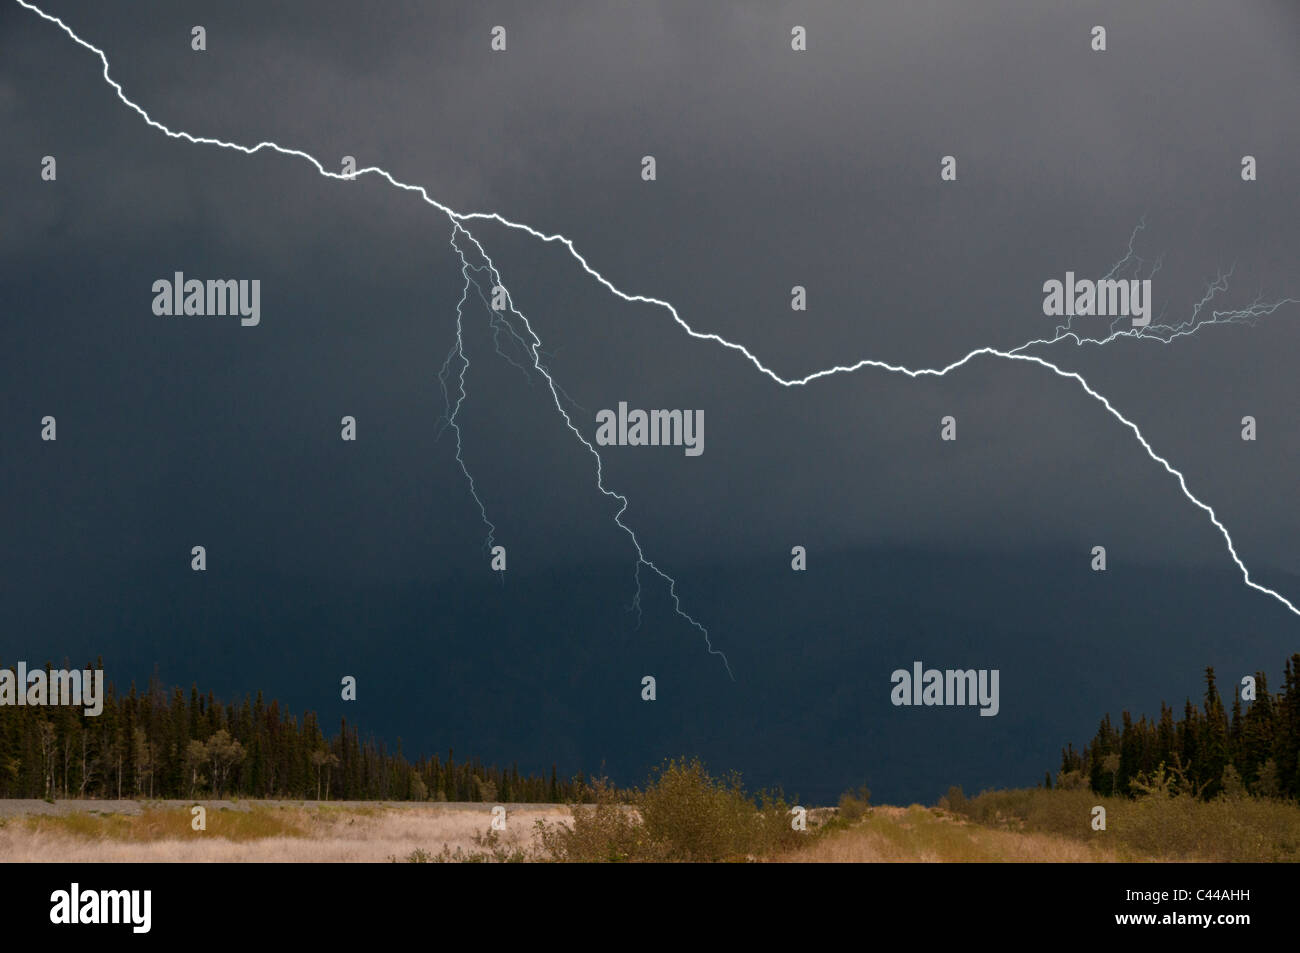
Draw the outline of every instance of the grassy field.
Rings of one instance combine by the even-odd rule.
[[[871,809],[870,814],[854,824],[831,830],[798,849],[774,856],[778,862],[844,863],[889,862],[1111,862],[1122,859],[1105,841],[1072,838],[1052,833],[1033,833],[987,827],[940,809],[914,805],[907,808],[884,806]]]
[[[1128,861],[1300,861],[1300,804],[1241,796],[1210,800],[1162,794],[1135,799],[1102,797],[1083,789],[989,791],[969,799],[955,788],[934,807],[871,807],[866,789],[845,793],[836,808],[794,809],[776,792],[746,793],[738,776],[712,777],[698,760],[665,762],[641,791],[618,791],[600,781],[584,789],[588,803],[571,807],[551,804],[507,805],[503,829],[494,829],[491,803],[227,801],[202,802],[207,826],[195,831],[191,802],[0,801],[0,862],[78,861],[505,862],[540,861],[583,862],[1103,862]],[[1093,829],[1097,808],[1105,808],[1105,829]]]
[[[443,856],[448,860],[507,857],[508,847],[527,843],[537,821],[564,822],[569,809],[559,805],[510,806],[505,834],[489,838],[491,804],[417,804],[281,802],[202,802],[207,810],[205,831],[192,830],[191,802],[114,802],[107,812],[94,802],[63,801],[51,807],[43,802],[0,802],[0,863],[59,861],[98,862],[381,862]]]
[[[0,863],[53,861],[274,862],[478,862],[539,860],[761,860],[779,862],[994,862],[1235,861],[1300,859],[1300,806],[1276,802],[1199,802],[1183,799],[1146,802],[1099,798],[1087,791],[996,791],[941,808],[876,806],[850,821],[831,809],[811,812],[809,830],[750,841],[734,852],[711,831],[696,829],[682,834],[702,856],[688,857],[663,846],[646,846],[640,812],[626,805],[610,805],[597,822],[598,807],[579,808],[578,822],[569,808],[555,805],[509,806],[506,832],[491,833],[490,804],[320,804],[313,802],[207,802],[207,831],[192,831],[190,803],[114,802],[110,811],[100,811],[93,802],[2,802],[0,812]],[[1091,830],[1091,808],[1098,803],[1107,808],[1107,831]]]
[[[1056,790],[1028,789],[990,792],[968,799],[959,796],[945,799],[945,805],[963,819],[987,829],[1019,833],[1061,836],[1077,842],[1101,845],[1122,860],[1168,860],[1241,862],[1300,861],[1300,806],[1293,802],[1247,797],[1221,797],[1207,802],[1189,797],[1145,797],[1136,799],[1103,797],[1087,790]],[[1106,831],[1092,831],[1091,812],[1097,805],[1106,809]]]

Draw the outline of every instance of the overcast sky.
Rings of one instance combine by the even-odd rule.
[[[504,586],[487,571],[483,526],[446,432],[438,373],[453,341],[462,280],[446,216],[375,178],[327,181],[302,160],[169,141],[116,99],[95,56],[28,10],[0,4],[0,167],[4,522],[4,662],[104,653],[113,679],[197,680],[229,695],[258,689],[329,712],[337,676],[368,664],[377,681],[409,668],[438,681],[444,721],[430,725],[424,699],[381,695],[361,723],[431,748],[462,742],[487,759],[570,757],[572,769],[619,763],[633,781],[652,754],[697,743],[717,760],[794,783],[742,743],[754,728],[711,693],[752,691],[745,712],[769,712],[770,692],[839,698],[844,721],[822,743],[849,744],[918,644],[905,630],[962,588],[989,596],[928,624],[936,665],[996,666],[968,644],[971,624],[996,629],[1022,609],[1028,618],[1092,578],[1089,550],[1105,544],[1116,586],[1166,579],[1150,602],[1071,609],[1080,631],[1183,611],[1202,633],[1112,632],[1120,644],[1151,638],[1127,697],[1081,693],[1077,724],[1090,727],[1114,703],[1144,710],[1198,689],[1188,678],[1217,651],[1244,671],[1278,668],[1300,621],[1239,581],[1220,533],[1128,431],[1073,382],[1036,367],[983,357],[938,381],[868,370],[787,390],[730,350],[688,337],[663,308],[622,302],[585,274],[565,249],[489,223],[469,223],[532,325],[588,439],[602,407],[702,408],[706,451],[618,447],[603,450],[605,484],[630,499],[625,519],[735,665],[738,689],[651,584],[641,630],[630,613],[635,552],[597,488],[594,460],[562,424],[543,381],[497,358],[481,304],[467,309],[463,454],[511,566]],[[252,145],[268,138],[338,168],[344,154],[384,168],[460,212],[489,211],[567,238],[618,289],[671,301],[691,327],[740,343],[786,378],[869,357],[915,367],[942,366],[983,345],[1010,348],[1053,330],[1042,310],[1044,280],[1102,276],[1128,249],[1152,264],[1155,311],[1182,322],[1221,269],[1235,268],[1212,308],[1300,296],[1295,264],[1300,214],[1299,8],[1286,2],[563,3],[90,4],[44,4],[105,53],[127,95],[171,128]],[[1216,510],[1258,580],[1300,599],[1297,379],[1300,305],[1289,304],[1255,326],[1210,327],[1170,344],[1127,340],[1084,350],[1065,343],[1035,352],[1087,377]],[[593,688],[552,658],[558,684],[529,682],[540,630],[565,631],[577,656],[615,660],[589,676],[621,701],[652,659],[691,684],[668,692],[673,721],[633,740],[591,730]],[[872,609],[845,571],[866,560],[894,566],[896,651],[866,651],[856,665],[780,682],[777,641],[832,659]],[[260,279],[262,322],[154,316],[151,283],[174,274]],[[493,691],[563,708],[546,751],[519,751]],[[1048,768],[1076,722],[1060,719],[1014,755]],[[875,726],[879,751],[910,739],[910,722]],[[975,575],[1000,561],[1017,567],[1005,593]],[[187,563],[192,545],[208,546],[209,575],[198,584]],[[1258,637],[1208,627],[1250,611]],[[794,544],[811,553],[806,580],[788,570]],[[492,681],[509,654],[525,656],[513,681]],[[1010,754],[989,783],[1023,781]],[[57,444],[38,440],[44,415],[58,417]],[[358,419],[356,444],[338,439],[344,413]],[[958,418],[957,442],[938,439],[942,416]],[[791,286],[807,287],[808,311],[790,310]],[[942,156],[957,157],[957,182],[939,180]],[[1259,181],[1240,180],[1244,154],[1257,157]],[[790,50],[792,26],[807,27],[807,52]],[[1245,414],[1258,418],[1258,441],[1239,439]],[[507,51],[490,50],[492,26],[507,28]],[[44,155],[57,157],[57,181],[40,180]],[[1095,24],[1107,27],[1107,51],[1089,48]],[[207,51],[190,49],[193,25],[206,27]],[[657,181],[641,180],[642,156],[656,157]],[[1029,649],[1001,632],[1027,672]],[[1033,637],[1056,645],[1056,619]],[[1064,665],[1065,648],[1032,664]]]

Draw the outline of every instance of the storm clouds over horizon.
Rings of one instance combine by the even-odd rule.
[[[1198,695],[1200,668],[1273,672],[1300,643],[1300,618],[1242,583],[1218,531],[1128,431],[1075,383],[1036,366],[983,357],[939,380],[872,370],[781,388],[734,351],[689,337],[664,309],[618,300],[561,247],[490,223],[468,222],[531,324],[588,440],[601,407],[703,408],[707,450],[602,447],[605,484],[629,498],[625,520],[733,665],[734,683],[646,570],[641,624],[633,611],[635,551],[596,486],[595,462],[557,415],[544,382],[498,359],[482,305],[467,306],[463,453],[510,564],[504,583],[489,571],[482,524],[446,431],[438,373],[453,342],[462,279],[446,216],[373,176],[332,182],[301,160],[170,141],[116,99],[95,56],[29,10],[0,3],[0,172],[4,516],[1,662],[104,656],[110,680],[198,683],[224,697],[262,690],[424,753],[454,747],[484,759],[611,771],[634,783],[655,758],[684,752],[822,797],[869,776],[882,796],[932,798],[940,775],[970,786],[1034,782],[1105,713]],[[1161,267],[1153,280],[1156,320],[1185,321],[1220,271],[1233,270],[1213,308],[1300,297],[1295,265],[1300,230],[1299,9],[1283,3],[934,3],[593,3],[283,4],[41,3],[105,53],[127,95],[172,129],[249,144],[269,139],[338,167],[344,154],[385,169],[460,212],[489,211],[566,238],[620,290],[671,301],[691,327],[740,343],[786,378],[869,357],[914,367],[942,366],[981,346],[1011,348],[1054,329],[1042,310],[1044,280],[1104,274],[1128,249]],[[1037,351],[1108,397],[1217,513],[1258,582],[1300,600],[1300,513],[1286,495],[1300,476],[1299,305],[1286,305],[1254,326],[1209,327],[1167,345],[1141,339]],[[888,673],[918,659],[942,667],[1002,668],[1000,715],[891,708]],[[262,321],[153,315],[151,284],[174,275],[260,279]],[[338,702],[341,675],[358,675],[358,702]],[[809,571],[790,572],[791,546],[808,547]],[[644,673],[659,678],[659,700],[639,701]],[[1088,49],[1093,24],[1107,26],[1107,52]],[[1093,545],[1108,549],[1107,573],[1088,570]],[[191,546],[207,547],[208,571],[190,572]],[[58,417],[58,442],[38,439],[44,415]],[[808,28],[808,51],[790,51],[792,25]],[[943,155],[957,157],[958,181],[939,181]],[[808,288],[808,311],[790,310],[791,286]],[[507,52],[489,50],[493,25],[508,28]],[[339,440],[341,416],[357,418],[357,442]],[[957,417],[958,440],[939,440],[939,419]],[[1259,181],[1240,180],[1245,154],[1258,158]],[[1257,417],[1258,441],[1240,440],[1242,416]],[[58,158],[57,181],[40,180],[42,156]],[[192,25],[206,27],[207,52],[190,50]],[[643,155],[656,156],[657,181],[641,181]]]

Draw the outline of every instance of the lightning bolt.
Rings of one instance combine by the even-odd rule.
[[[1203,297],[1193,304],[1190,318],[1176,325],[1161,322],[1139,327],[1120,328],[1123,317],[1117,317],[1111,322],[1108,335],[1101,337],[1085,335],[1073,329],[1073,316],[1063,325],[1056,327],[1053,338],[1041,338],[1027,342],[1012,350],[1017,353],[1039,345],[1051,345],[1069,340],[1080,346],[1109,344],[1120,338],[1151,340],[1167,344],[1177,338],[1192,334],[1204,326],[1214,324],[1245,324],[1253,327],[1263,318],[1288,304],[1300,304],[1300,300],[1289,298],[1266,301],[1260,293],[1244,308],[1221,310],[1211,309],[1208,317],[1202,316],[1202,311],[1221,293],[1227,291],[1235,265],[1226,271],[1220,270],[1213,281],[1208,282]],[[1134,278],[1141,278],[1144,260],[1134,252],[1137,235],[1147,226],[1144,215],[1131,234],[1126,254],[1103,277],[1104,281],[1131,272]],[[1157,259],[1145,277],[1149,279],[1161,270],[1163,259]]]
[[[467,396],[465,379],[469,366],[469,361],[465,354],[463,332],[463,308],[468,297],[471,285],[477,287],[470,275],[470,267],[462,254],[462,272],[465,282],[461,297],[456,306],[456,332],[455,341],[439,374],[439,379],[447,408],[438,437],[449,425],[456,437],[456,453],[455,458],[467,480],[470,492],[478,506],[482,520],[488,530],[484,549],[490,552],[495,540],[495,527],[488,517],[486,508],[478,493],[474,479],[463,457],[462,434],[457,420],[457,416]],[[454,358],[459,358],[458,393],[453,406],[447,384]],[[453,234],[452,247],[456,248]]]
[[[497,285],[501,284],[495,264],[465,226],[471,222],[490,222],[525,234],[545,244],[560,244],[592,279],[614,296],[627,303],[649,305],[666,311],[688,337],[717,345],[741,356],[763,375],[784,388],[802,387],[821,379],[871,368],[912,378],[943,377],[983,357],[1034,364],[1078,386],[1133,435],[1149,457],[1175,479],[1186,499],[1205,514],[1222,536],[1229,555],[1248,587],[1271,597],[1299,618],[1300,610],[1282,594],[1255,581],[1236,550],[1231,535],[1212,508],[1192,493],[1183,474],[1153,448],[1137,426],[1076,372],[1069,371],[1027,350],[1068,340],[1078,345],[1104,345],[1121,338],[1151,339],[1167,343],[1209,324],[1236,323],[1252,324],[1286,304],[1300,303],[1291,298],[1268,303],[1258,298],[1244,309],[1223,312],[1212,309],[1207,319],[1200,313],[1227,284],[1227,275],[1220,273],[1186,322],[1117,330],[1113,324],[1107,338],[1085,336],[1068,325],[1058,327],[1053,338],[1030,341],[1010,350],[982,346],[941,367],[913,368],[869,358],[816,370],[801,377],[784,378],[743,345],[691,326],[670,302],[654,297],[623,292],[591,265],[567,236],[548,234],[493,212],[458,212],[434,199],[424,187],[400,181],[384,169],[372,165],[349,174],[329,171],[311,154],[264,140],[252,146],[175,130],[152,118],[145,109],[130,99],[111,75],[108,58],[102,50],[82,38],[63,21],[25,0],[14,2],[60,28],[72,41],[99,57],[104,81],[113,89],[119,100],[152,128],[172,139],[235,151],[249,156],[266,151],[305,161],[322,177],[343,181],[372,174],[399,190],[415,193],[422,201],[445,215],[453,225],[452,243],[461,257],[464,275],[469,282],[469,263],[454,240],[459,233],[475,246]],[[510,307],[526,328],[533,369],[542,375],[565,423],[595,460],[599,492],[618,503],[615,522],[630,538],[636,551],[637,608],[639,604],[641,566],[649,568],[667,584],[677,612],[704,635],[710,654],[719,655],[731,674],[724,654],[712,648],[706,628],[682,610],[675,580],[647,558],[634,531],[622,521],[628,507],[628,498],[605,486],[601,456],[575,425],[563,405],[562,392],[541,361],[541,342],[524,315]],[[473,482],[459,452],[459,428],[454,425],[455,412],[464,400],[465,359],[458,306],[457,342],[444,365],[445,373],[453,357],[460,356],[459,397],[448,419],[458,434],[458,458],[467,477]],[[1145,262],[1133,252],[1133,243],[1144,222],[1134,230],[1127,255],[1110,271],[1112,276],[1130,267],[1139,272]],[[490,539],[493,529],[479,501]],[[1158,260],[1149,273],[1153,274],[1161,267]]]
[[[472,287],[487,311],[496,353],[512,366],[520,370],[531,387],[532,381],[529,370],[502,349],[501,331],[505,329],[513,342],[522,347],[528,346],[526,340],[505,320],[494,311],[481,287],[470,272],[487,272],[487,266],[472,267],[455,242],[456,225],[453,229],[450,244],[460,258],[464,283],[462,294],[456,306],[456,329],[455,340],[440,370],[438,377],[446,411],[438,422],[437,440],[450,427],[456,438],[455,458],[466,479],[470,493],[478,507],[482,521],[487,530],[484,551],[490,552],[495,542],[496,527],[488,517],[486,507],[478,492],[475,480],[464,458],[462,433],[457,418],[467,397],[466,377],[470,364],[464,345],[464,309]],[[556,400],[563,399],[573,406],[581,408],[551,379]],[[454,374],[456,381],[456,394],[454,401],[449,383]],[[453,363],[458,359],[460,363],[459,372],[453,372]],[[500,578],[504,585],[504,569]]]
[[[511,314],[519,319],[531,340],[530,351],[534,369],[544,378],[549,388],[556,408],[568,428],[594,459],[597,489],[618,504],[613,521],[630,538],[636,553],[634,580],[636,589],[632,605],[640,617],[641,582],[640,577],[641,567],[647,568],[665,583],[677,616],[703,635],[708,653],[719,657],[734,682],[734,675],[725,654],[713,647],[707,628],[682,608],[676,580],[647,557],[635,531],[624,522],[623,517],[630,505],[627,497],[607,487],[604,482],[603,461],[596,449],[573,422],[562,401],[563,392],[541,360],[541,340],[524,314],[517,309],[492,259],[477,239],[457,222],[453,227],[451,243],[461,260],[463,273],[468,277],[471,267],[464,253],[456,241],[456,233],[461,233],[474,246],[489,272],[494,285],[503,290]]]

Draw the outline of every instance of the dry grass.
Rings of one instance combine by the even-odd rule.
[[[961,801],[960,814],[983,826],[1008,831],[1057,835],[1080,841],[1105,845],[1125,860],[1244,862],[1300,861],[1300,805],[1291,802],[1245,797],[1203,801],[1188,797],[1145,797],[1137,799],[1104,797],[1087,790],[1024,789],[989,792]],[[1107,830],[1093,831],[1090,825],[1093,806],[1106,808]]]
[[[94,862],[382,862],[407,859],[418,852],[425,856],[461,851],[463,856],[482,852],[478,842],[490,829],[490,805],[405,807],[267,806],[256,805],[237,810],[208,808],[206,832],[192,831],[189,807],[146,808],[138,814],[69,812],[56,816],[10,817],[0,825],[0,863],[65,861]],[[568,809],[558,806],[510,809],[501,845],[526,849],[533,843],[536,820],[567,821]]]
[[[189,809],[177,807],[147,807],[138,814],[96,814],[88,812],[23,818],[23,824],[32,834],[58,837],[62,835],[93,840],[148,842],[168,840],[188,840],[212,837],[241,842],[277,837],[306,836],[308,824],[306,811],[279,806],[275,807],[257,807],[250,810],[217,809],[208,811],[205,832],[195,832],[191,826],[193,817]]]
[[[780,855],[776,859],[781,862],[871,863],[878,862],[1112,862],[1120,859],[1103,845],[1085,842],[1058,835],[997,830],[975,825],[944,811],[914,805],[908,808],[875,806],[866,819],[846,829],[838,830],[811,841],[807,847]]]
[[[0,802],[0,862],[84,861],[93,862],[351,862],[549,859],[588,860],[770,859],[783,862],[1098,862],[1169,860],[1300,860],[1300,805],[1254,800],[1200,802],[1185,798],[1133,800],[1100,798],[1087,791],[1001,790],[954,802],[957,812],[919,806],[863,808],[857,820],[844,816],[820,826],[829,809],[810,812],[808,833],[791,834],[784,810],[761,810],[725,786],[693,784],[690,772],[659,788],[639,810],[609,799],[575,811],[560,805],[510,806],[505,834],[490,835],[490,804],[329,804],[270,802],[208,803],[206,832],[193,832],[189,804]],[[1089,823],[1093,804],[1107,807],[1107,831],[1093,831]],[[647,808],[657,828],[642,824]]]

